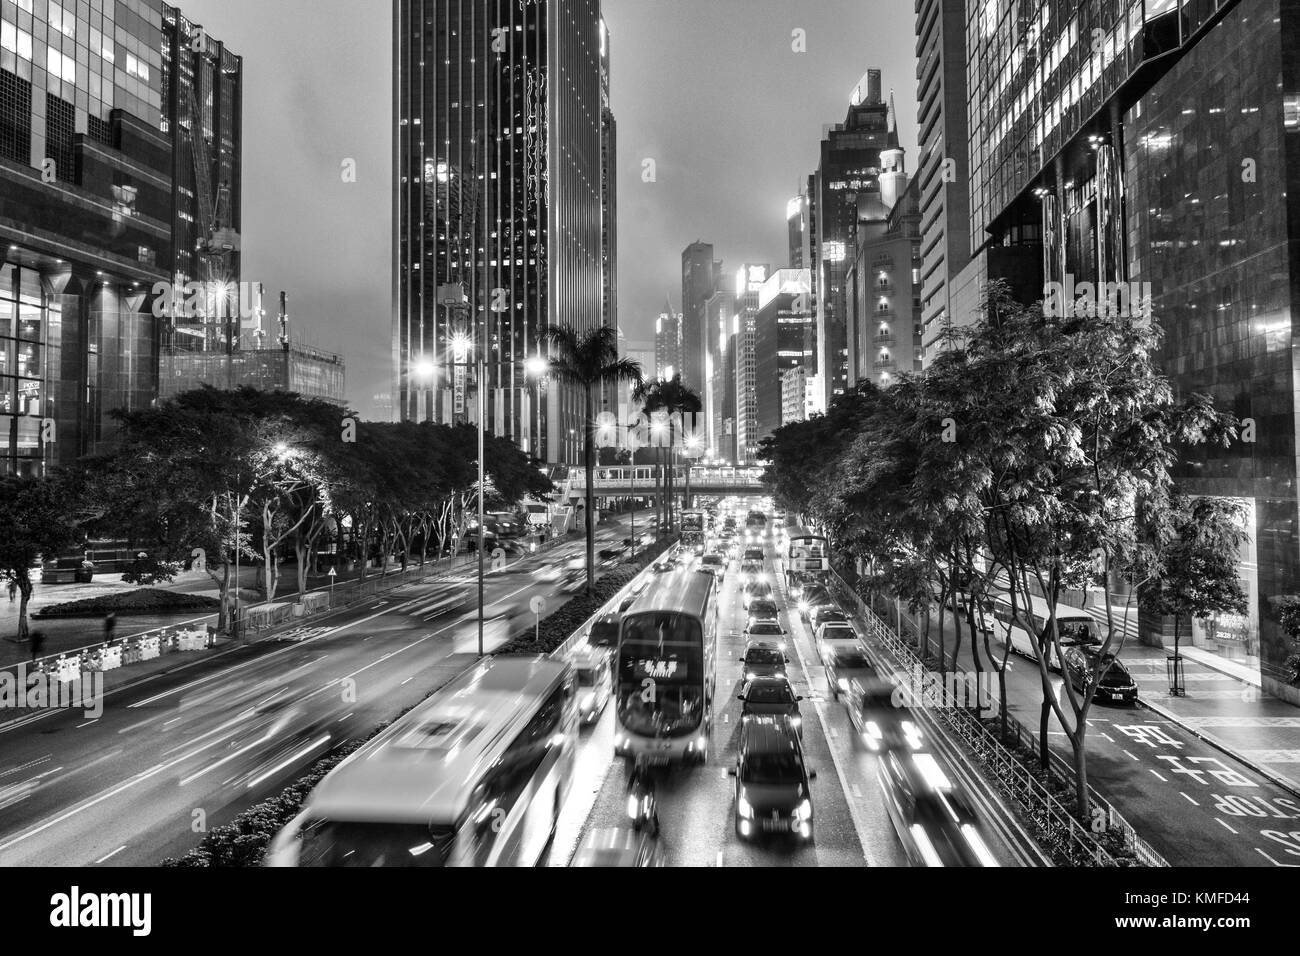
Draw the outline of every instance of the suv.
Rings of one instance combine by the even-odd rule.
[[[779,612],[776,602],[767,598],[759,598],[751,601],[747,610],[749,621],[753,622],[759,620],[773,621],[779,619]]]
[[[702,556],[700,560],[700,566],[702,570],[712,573],[720,583],[723,579],[725,575],[726,559],[724,555],[720,553],[707,553]]]
[[[847,624],[851,623],[847,614],[838,608],[827,605],[820,605],[812,610],[809,616],[809,624],[814,632],[822,625],[833,621]]]
[[[735,778],[736,834],[744,839],[773,834],[788,834],[810,842],[813,836],[813,809],[809,783],[816,778],[816,772],[806,766],[798,732],[787,718],[779,716],[756,716],[742,722],[736,767],[728,771]]]

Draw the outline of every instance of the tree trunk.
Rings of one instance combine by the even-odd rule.
[[[222,561],[222,578],[218,581],[219,591],[219,603],[217,627],[219,632],[226,633],[229,627],[229,589],[231,573],[231,567],[229,561]]]
[[[32,584],[25,574],[18,582],[19,598],[18,623],[17,640],[21,642],[29,639],[29,630],[27,609],[32,591]]]
[[[594,543],[594,481],[595,459],[592,387],[588,386],[585,391],[585,418],[584,426],[585,442],[585,473],[586,477],[585,498],[586,565],[587,571],[586,591],[589,596],[594,593],[594,562],[595,558]]]

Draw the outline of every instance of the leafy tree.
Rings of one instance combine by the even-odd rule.
[[[1295,684],[1300,683],[1300,595],[1287,595],[1272,599],[1271,603],[1274,613],[1291,643],[1285,665],[1287,672],[1286,679],[1288,683]]]
[[[75,478],[67,473],[57,472],[45,477],[7,477],[0,480],[0,547],[0,580],[16,585],[19,597],[17,641],[26,641],[29,636],[27,609],[33,589],[31,571],[43,559],[54,558],[59,552],[84,541],[83,526],[90,517],[81,504],[82,490]]]
[[[1174,658],[1180,658],[1181,621],[1192,618],[1205,619],[1217,612],[1246,613],[1247,597],[1235,569],[1240,547],[1249,539],[1244,527],[1248,515],[1244,505],[1233,499],[1202,497],[1191,499],[1178,496],[1171,499],[1169,510],[1171,532],[1151,550],[1153,559],[1158,565],[1140,599],[1154,613],[1174,617]],[[1172,693],[1179,694],[1182,688],[1175,682]]]
[[[558,381],[579,388],[583,393],[584,414],[585,517],[587,582],[587,593],[591,594],[595,586],[594,513],[595,423],[594,396],[608,386],[632,382],[640,389],[642,382],[642,371],[639,363],[618,356],[617,331],[609,326],[596,327],[584,333],[570,327],[549,326],[544,334],[549,347],[550,375]]]

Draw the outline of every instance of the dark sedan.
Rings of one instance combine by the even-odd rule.
[[[1095,673],[1101,674],[1094,693],[1095,700],[1116,703],[1135,703],[1137,698],[1137,686],[1129,671],[1112,653],[1101,656],[1099,648],[1088,646],[1076,646],[1065,651],[1065,675],[1076,691],[1083,693]]]
[[[747,681],[737,699],[742,700],[741,720],[755,716],[770,716],[785,717],[802,738],[802,724],[798,702],[802,700],[801,696],[795,695],[786,677],[759,677]]]

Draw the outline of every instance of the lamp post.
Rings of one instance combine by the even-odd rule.
[[[636,453],[641,445],[640,438],[635,430],[637,425],[628,425],[626,444],[630,454],[631,476],[631,541],[632,559],[636,557],[637,540],[635,528],[636,494]]]
[[[539,354],[525,359],[525,370],[528,376],[532,377],[536,383],[536,435],[534,453],[539,460],[544,460],[540,453],[542,441],[541,428],[541,399],[543,383],[545,378],[549,371],[549,363],[543,355]]]
[[[662,444],[658,444],[660,462],[659,467],[659,483],[660,487],[658,519],[659,523],[656,535],[656,539],[666,530],[667,522],[667,485],[665,481],[662,448]],[[663,421],[653,421],[651,426],[652,435],[656,438],[661,438],[667,426]]]

